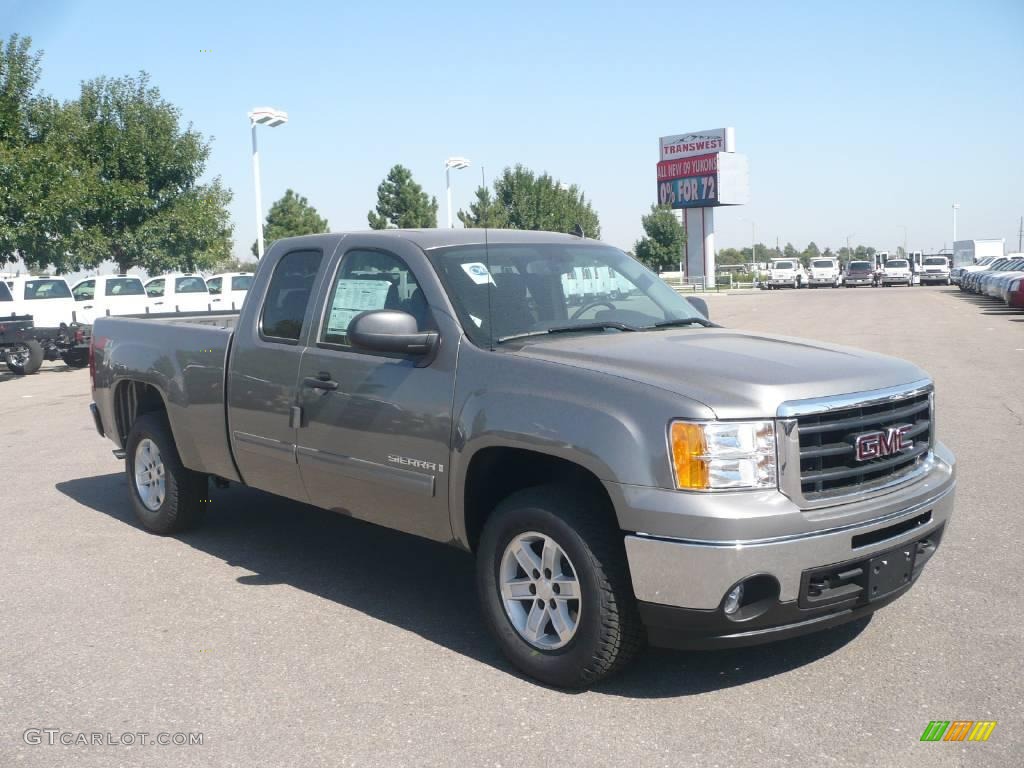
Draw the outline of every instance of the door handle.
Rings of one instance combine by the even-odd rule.
[[[315,377],[305,377],[302,384],[306,387],[328,391],[332,391],[338,389],[338,383],[327,378]]]

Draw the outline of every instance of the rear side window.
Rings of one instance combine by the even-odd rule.
[[[72,295],[69,288],[64,280],[33,280],[25,283],[25,299],[28,300],[61,298],[71,298]]]
[[[202,277],[192,276],[194,277],[180,277],[175,279],[175,292],[180,294],[191,293],[203,293],[208,292],[206,284]]]
[[[95,280],[88,280],[78,284],[72,289],[72,293],[76,301],[93,300],[95,293]]]
[[[262,311],[261,334],[273,340],[297,341],[301,334],[303,321],[322,258],[322,252],[318,250],[303,250],[287,253],[277,264],[271,279]]]
[[[4,282],[0,281],[0,301],[13,301],[13,297],[10,292],[9,288],[7,286]]]
[[[105,291],[105,295],[110,296],[144,295],[145,291],[140,280],[136,278],[111,278],[106,281]]]
[[[158,279],[146,283],[145,290],[148,296],[153,297],[163,297],[165,290],[165,283],[164,279]]]
[[[240,276],[235,276],[231,278],[231,290],[236,291],[248,291],[252,284],[254,277],[251,275],[242,275]]]
[[[216,295],[221,294],[221,287],[223,278],[218,277],[206,280],[209,293]]]

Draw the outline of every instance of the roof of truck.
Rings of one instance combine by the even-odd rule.
[[[455,229],[431,228],[433,229],[396,229],[349,231],[311,235],[283,239],[289,241],[302,241],[309,243],[321,240],[335,241],[346,236],[353,235],[403,239],[414,243],[424,250],[450,246],[483,244],[485,241],[491,244],[546,244],[556,243],[573,244],[584,243],[605,244],[598,240],[593,240],[562,233],[522,230],[469,228]]]

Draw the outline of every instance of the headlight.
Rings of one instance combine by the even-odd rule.
[[[697,422],[673,421],[669,429],[669,440],[676,487],[683,490],[703,490],[769,488],[777,486],[776,456],[774,421],[733,422]]]

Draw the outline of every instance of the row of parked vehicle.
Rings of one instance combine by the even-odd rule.
[[[0,276],[0,356],[12,372],[21,375],[36,372],[44,360],[62,359],[68,366],[86,365],[91,324],[99,317],[176,312],[198,312],[240,309],[253,277],[251,273],[234,272],[217,274],[207,277],[200,274],[177,273],[152,277],[145,281],[138,277],[124,274],[86,277],[72,284],[58,276]]]
[[[953,270],[952,280],[964,291],[997,299],[1011,307],[1024,309],[1024,254],[1013,254],[1005,257],[989,257],[981,259],[975,264],[959,267]]]
[[[951,267],[949,258],[941,255],[930,255],[913,261],[903,258],[889,258],[886,253],[882,259],[850,261],[843,267],[837,259],[829,258],[812,259],[808,268],[804,268],[800,261],[795,259],[784,259],[771,261],[767,280],[761,282],[761,288],[772,289],[786,287],[795,288],[881,286],[904,285],[950,284]]]

